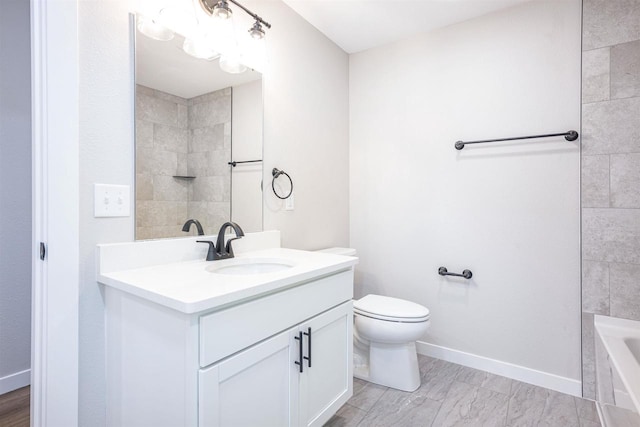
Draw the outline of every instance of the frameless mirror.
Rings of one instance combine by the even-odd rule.
[[[262,82],[260,73],[249,69],[241,73],[233,74],[223,71],[217,58],[210,60],[193,57],[186,53],[185,39],[176,33],[172,40],[160,41],[149,38],[135,30],[135,137],[136,173],[135,200],[136,240],[186,236],[181,227],[189,219],[198,219],[206,234],[215,234],[223,223],[230,220],[236,222],[247,232],[262,230]],[[190,234],[196,233],[193,226]]]

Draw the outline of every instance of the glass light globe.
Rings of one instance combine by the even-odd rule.
[[[147,17],[138,14],[136,27],[138,31],[144,35],[152,39],[160,41],[168,41],[174,38],[174,32],[153,20]]]
[[[188,38],[193,35],[194,32],[198,25],[198,22],[195,15],[192,11],[182,8],[173,6],[171,7],[161,9],[158,15],[157,22],[167,28]]]
[[[185,39],[183,45],[183,50],[189,55],[200,59],[211,60],[215,59],[219,54],[216,52],[201,41],[197,41],[192,39]]]

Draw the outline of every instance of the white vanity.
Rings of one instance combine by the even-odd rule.
[[[321,426],[352,396],[352,316],[353,268],[358,258],[280,248],[279,232],[251,233],[233,244],[237,256],[229,260],[205,262],[206,247],[195,242],[196,238],[150,241],[99,246],[99,282],[104,285],[106,309],[107,426],[251,426]]]

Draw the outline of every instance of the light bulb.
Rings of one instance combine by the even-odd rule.
[[[204,29],[203,39],[206,41],[207,45],[224,55],[231,57],[236,56],[237,44],[234,26],[233,19],[221,20],[211,18],[208,24]]]
[[[139,32],[152,39],[160,41],[168,41],[174,38],[174,32],[162,25],[158,23],[154,20],[144,16],[138,14],[136,27]]]
[[[220,0],[213,8],[212,15],[214,18],[221,19],[229,19],[232,15],[232,11],[229,6],[226,0]]]
[[[248,31],[250,36],[254,39],[261,39],[265,36],[265,32],[261,25],[259,21],[256,21],[253,25]]]

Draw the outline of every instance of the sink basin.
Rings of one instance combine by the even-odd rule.
[[[251,258],[241,259],[234,259],[214,262],[214,264],[206,268],[207,271],[215,274],[236,275],[250,275],[270,273],[282,271],[293,267],[295,264],[289,260],[273,258]]]

